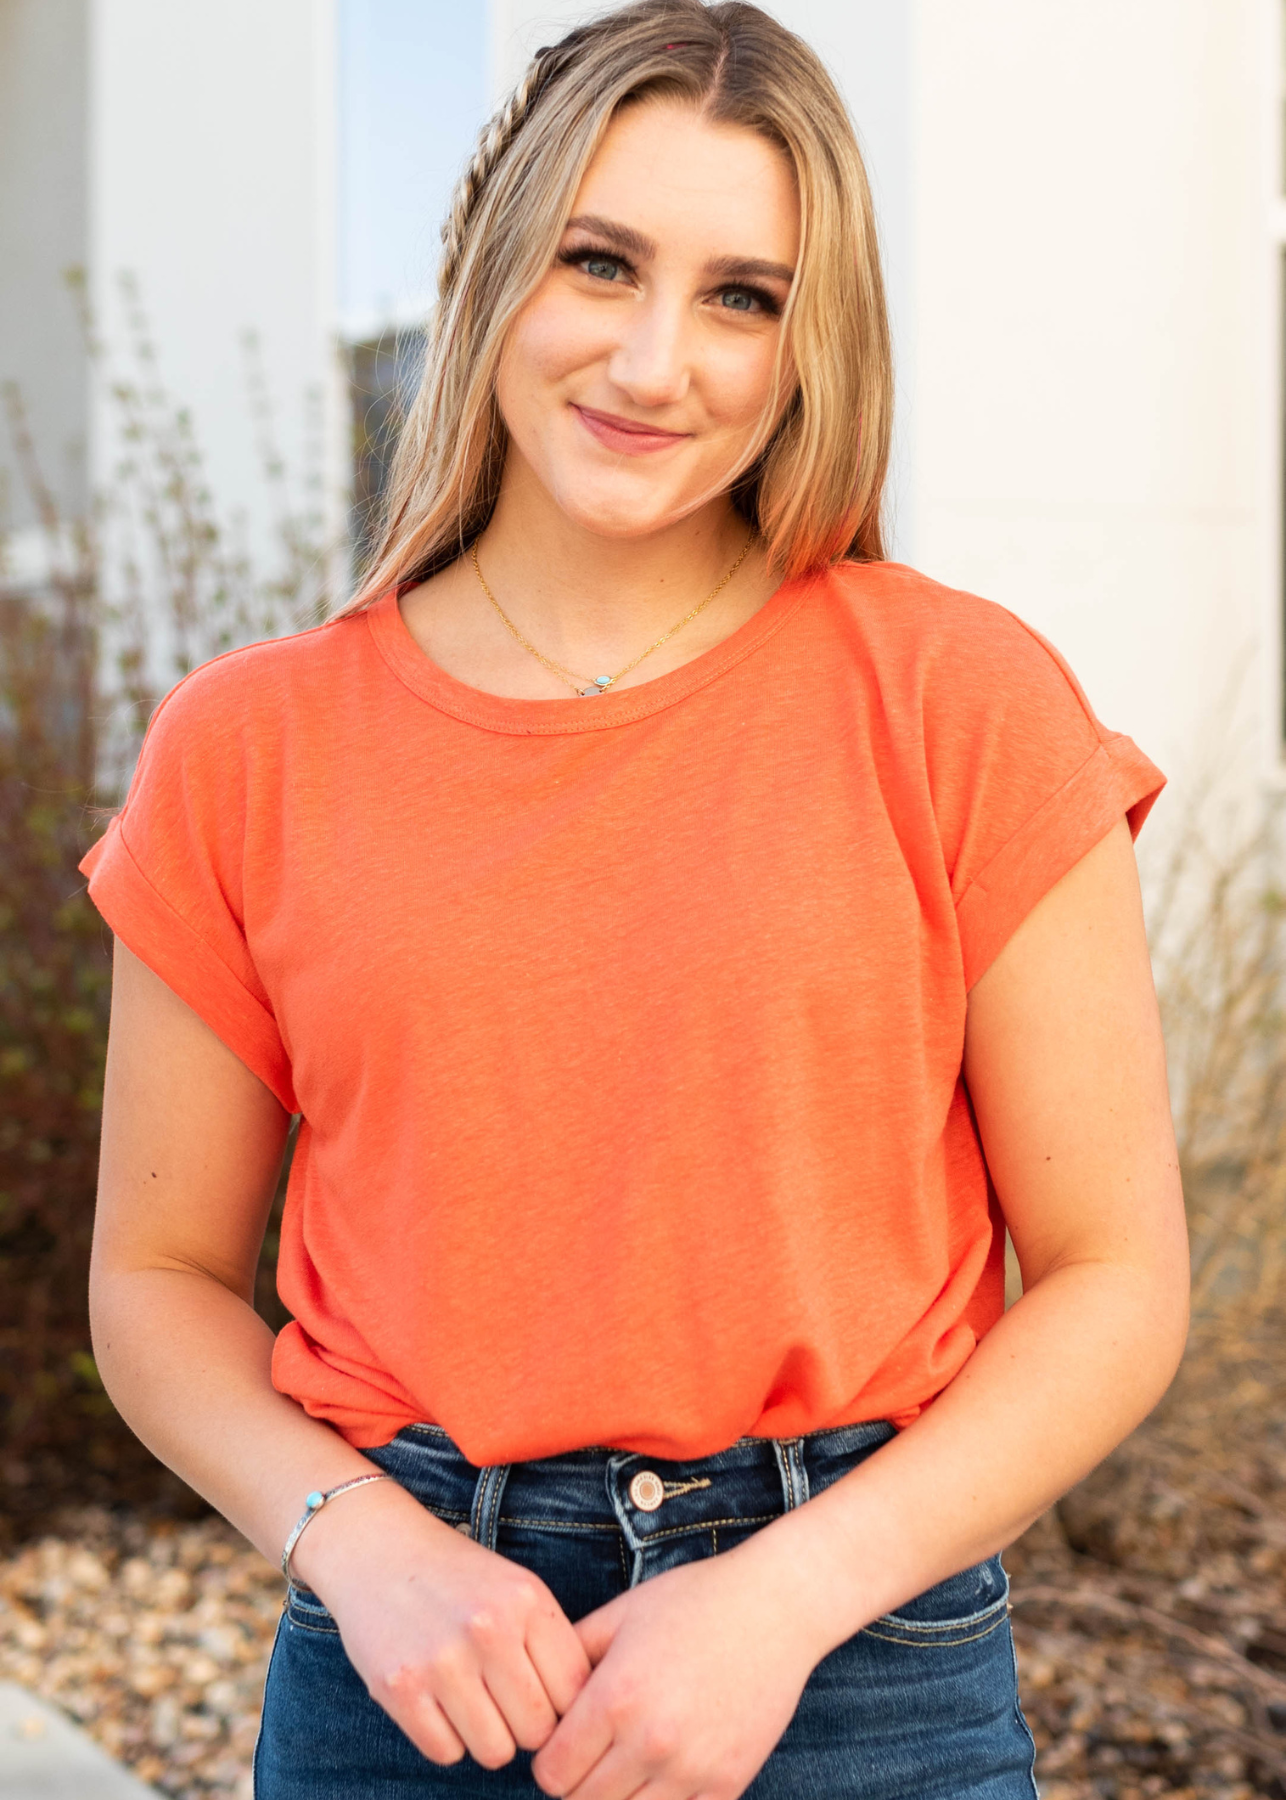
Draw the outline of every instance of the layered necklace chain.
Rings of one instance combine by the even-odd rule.
[[[545,655],[528,640],[503,610],[483,577],[478,558],[477,541],[472,545],[470,554],[474,570],[486,596],[507,629],[522,648],[581,697],[593,697],[604,693],[690,622],[710,604],[731,580],[745,559],[753,541],[753,533],[731,566],[714,589],[694,608],[637,656],[614,674],[587,679],[574,673]]]

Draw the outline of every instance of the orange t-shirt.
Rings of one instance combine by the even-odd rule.
[[[1163,779],[1129,739],[1103,730],[1059,656],[1009,612],[896,565],[869,564],[789,583],[728,639],[672,673],[598,698],[542,701],[493,697],[445,675],[418,650],[390,594],[366,613],[222,655],[178,683],[153,716],[125,808],[81,864],[105,920],[292,1111],[303,1114],[282,1229],[278,1287],[293,1317],[275,1343],[274,1383],[359,1446],[380,1445],[412,1420],[440,1423],[478,1465],[603,1444],[676,1459],[713,1452],[743,1435],[785,1436],[876,1417],[904,1423],[949,1382],[1002,1311],[1003,1232],[960,1072],[967,993],[1038,899],[1126,813],[1137,830]]]

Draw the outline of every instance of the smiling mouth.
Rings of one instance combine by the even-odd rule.
[[[647,454],[668,448],[689,438],[690,433],[667,431],[571,402],[573,410],[590,433],[604,446],[625,454]]]

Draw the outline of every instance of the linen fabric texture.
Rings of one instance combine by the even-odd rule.
[[[867,1419],[906,1424],[947,1385],[1003,1310],[1003,1226],[961,1075],[967,995],[1035,903],[1125,815],[1136,833],[1164,779],[1128,738],[1104,729],[1059,654],[1008,611],[893,564],[861,564],[790,582],[724,642],[658,679],[591,699],[527,700],[486,695],[439,670],[414,643],[391,592],[365,613],[222,655],[181,680],[153,714],[125,806],[80,865],[105,921],[301,1121],[281,1234],[278,1289],[292,1317],[274,1347],[274,1383],[361,1448],[383,1445],[412,1422],[435,1422],[480,1467],[603,1445],[674,1459],[708,1455],[745,1436],[785,1438]]]

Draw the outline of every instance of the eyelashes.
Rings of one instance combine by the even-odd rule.
[[[618,253],[592,247],[572,247],[561,249],[557,254],[556,261],[563,266],[576,266],[592,261],[608,263],[633,275],[635,271],[629,261]]]
[[[628,259],[619,252],[601,247],[581,245],[562,248],[556,253],[556,263],[561,266],[578,267],[590,261],[607,263],[633,277],[638,272]],[[752,298],[765,316],[776,319],[782,310],[781,302],[771,292],[752,283],[740,283],[732,282],[716,290],[721,295],[744,295]],[[746,316],[755,316],[751,309],[730,306],[720,309]],[[613,285],[610,280],[604,285]]]

